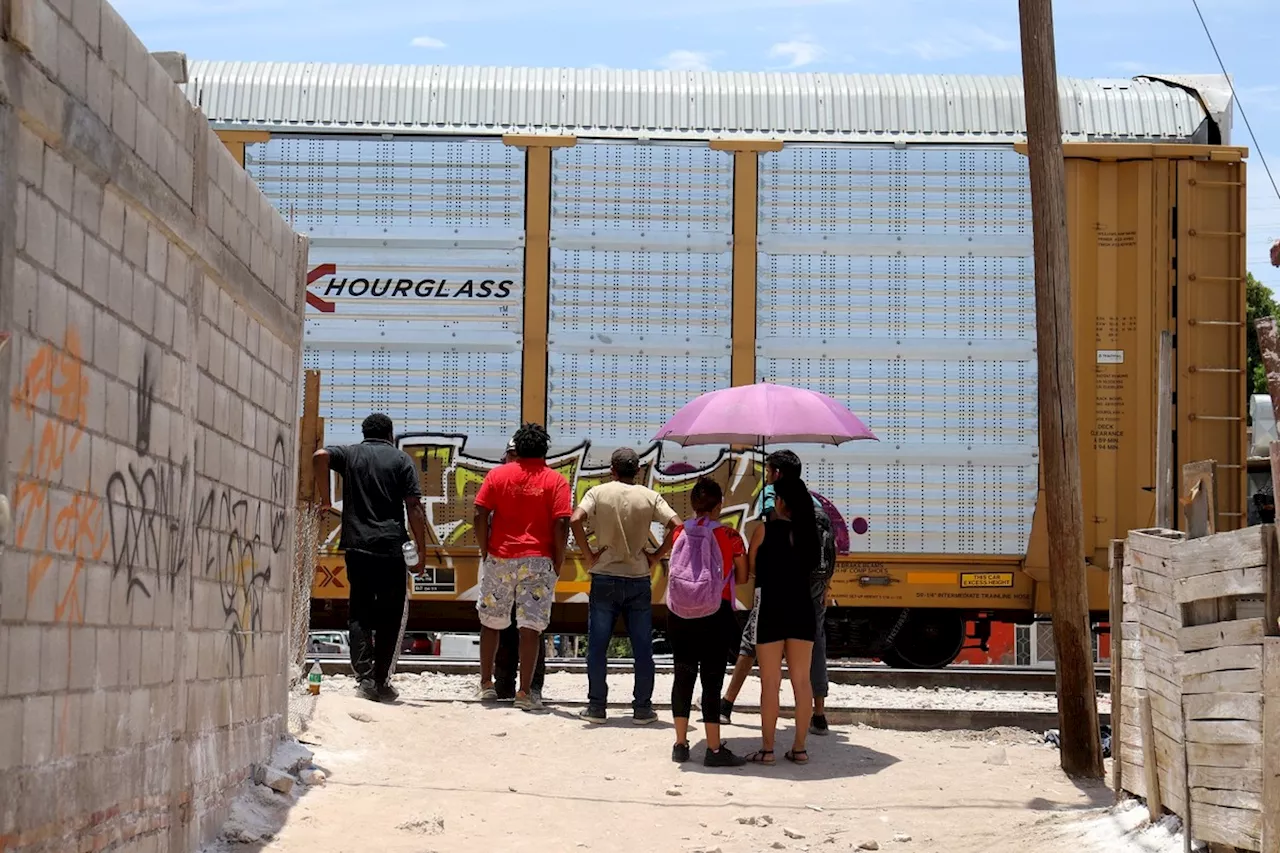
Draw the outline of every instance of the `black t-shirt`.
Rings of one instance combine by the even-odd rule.
[[[327,447],[331,470],[342,476],[342,525],[339,545],[342,549],[384,554],[396,552],[409,538],[405,525],[405,499],[421,497],[417,471],[409,456],[388,441],[368,439],[361,444]]]

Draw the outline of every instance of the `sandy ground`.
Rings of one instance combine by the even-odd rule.
[[[968,690],[953,688],[926,688],[908,689],[832,684],[828,701],[829,706],[847,708],[929,708],[1016,711],[1056,711],[1056,698],[1053,693]],[[393,682],[405,700],[472,699],[479,684],[477,675],[397,674]],[[587,695],[587,680],[584,673],[547,673],[543,697],[552,701],[584,703]],[[632,695],[633,675],[620,672],[609,679],[609,703],[630,704]],[[325,678],[325,691],[354,696],[356,686],[354,679],[337,675]],[[656,703],[669,703],[673,676],[659,673],[656,677],[653,698]],[[760,681],[753,675],[745,684],[738,700],[739,705],[758,705]],[[790,685],[784,681],[780,699],[785,706],[794,705]],[[1099,711],[1109,714],[1110,696],[1099,694]],[[611,709],[609,713],[626,714],[626,709]]]
[[[692,740],[695,761],[680,766],[669,761],[673,732],[668,720],[646,728],[622,720],[590,728],[565,711],[526,715],[509,707],[404,699],[397,705],[375,704],[326,688],[300,738],[315,751],[314,763],[329,776],[323,785],[300,787],[296,802],[256,786],[249,792],[258,802],[276,798],[282,805],[273,841],[235,849],[305,853],[469,853],[473,851],[715,851],[738,853],[775,850],[849,851],[870,840],[886,851],[941,853],[1094,850],[1080,845],[1053,847],[1064,838],[1062,819],[1112,804],[1110,792],[1101,787],[1079,787],[1060,774],[1057,753],[1032,733],[1017,731],[915,734],[835,726],[830,737],[810,739],[812,763],[795,767],[780,758],[777,767],[711,771],[701,765],[701,738]],[[745,752],[757,745],[758,718],[745,717],[725,732],[735,750]],[[779,730],[778,749],[790,746],[793,731],[788,724]]]

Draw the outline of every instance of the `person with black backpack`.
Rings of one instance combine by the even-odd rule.
[[[813,714],[810,726],[811,733],[822,736],[829,735],[829,726],[825,713],[825,703],[829,690],[826,655],[825,628],[825,606],[827,591],[834,572],[837,552],[833,527],[825,509],[817,498],[811,496],[818,535],[818,558],[810,573],[810,588],[817,626],[810,667],[810,678],[813,694]],[[796,454],[788,449],[768,454],[765,460],[765,488],[762,494],[762,521],[767,523],[774,515],[776,485],[781,479],[801,479],[802,463]],[[744,633],[729,686],[720,704],[721,724],[730,725],[734,702],[755,664],[756,658],[754,645],[749,636]]]

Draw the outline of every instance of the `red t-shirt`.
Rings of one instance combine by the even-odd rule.
[[[494,513],[490,524],[488,554],[499,559],[516,559],[526,557],[553,557],[554,521],[571,516],[571,495],[569,483],[562,475],[548,468],[544,460],[523,459],[496,467],[485,478],[475,500],[476,505]]]
[[[724,575],[727,579],[734,572],[734,562],[736,557],[746,555],[746,549],[741,535],[731,528],[721,525],[714,530],[713,534],[721,551],[724,567]],[[731,601],[731,584],[726,584],[722,597],[726,601]],[[672,545],[683,534],[684,524],[676,528]]]

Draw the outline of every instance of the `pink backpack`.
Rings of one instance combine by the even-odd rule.
[[[719,609],[726,584],[733,585],[733,573],[725,579],[722,553],[716,540],[715,531],[720,526],[718,522],[708,522],[704,519],[692,519],[684,524],[683,532],[676,542],[669,560],[669,573],[667,587],[667,607],[670,612],[683,619],[695,619],[712,615]]]

